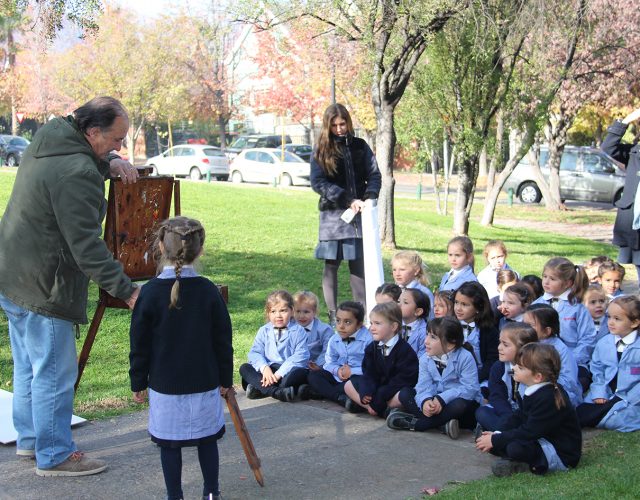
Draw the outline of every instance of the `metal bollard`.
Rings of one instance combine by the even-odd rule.
[[[422,192],[422,185],[420,181],[417,185],[416,194],[416,198],[417,200],[421,200]]]
[[[208,184],[209,183],[211,182],[211,173],[209,169],[206,174],[206,178]]]
[[[278,179],[275,175],[273,178],[272,187],[276,188],[278,184]]]
[[[509,188],[507,191],[508,199],[508,206],[511,207],[513,206],[514,188]]]

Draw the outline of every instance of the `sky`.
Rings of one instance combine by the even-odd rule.
[[[134,10],[143,19],[147,18],[152,19],[163,14],[169,14],[183,8],[188,8],[191,12],[199,10],[206,11],[206,8],[211,4],[211,0],[110,0],[112,2]]]

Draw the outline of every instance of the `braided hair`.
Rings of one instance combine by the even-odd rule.
[[[153,250],[156,260],[159,264],[159,271],[166,265],[174,265],[176,278],[171,291],[171,297],[169,308],[179,308],[178,303],[181,274],[183,266],[192,264],[201,253],[205,239],[205,232],[200,222],[186,217],[179,216],[163,221],[157,231]]]

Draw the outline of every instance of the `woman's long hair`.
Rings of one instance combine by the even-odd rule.
[[[346,121],[348,134],[354,136],[354,131],[352,121],[349,113],[344,105],[338,103],[330,105],[325,111],[322,128],[318,141],[315,153],[315,159],[326,174],[330,176],[334,176],[336,172],[336,159],[342,155],[331,131],[331,125],[334,119],[339,117]]]

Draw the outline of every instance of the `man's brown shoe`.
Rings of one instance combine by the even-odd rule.
[[[75,451],[65,461],[49,469],[44,469],[36,468],[36,474],[43,477],[60,476],[81,476],[97,474],[103,471],[107,468],[107,464],[102,460],[89,458],[79,451]]]

